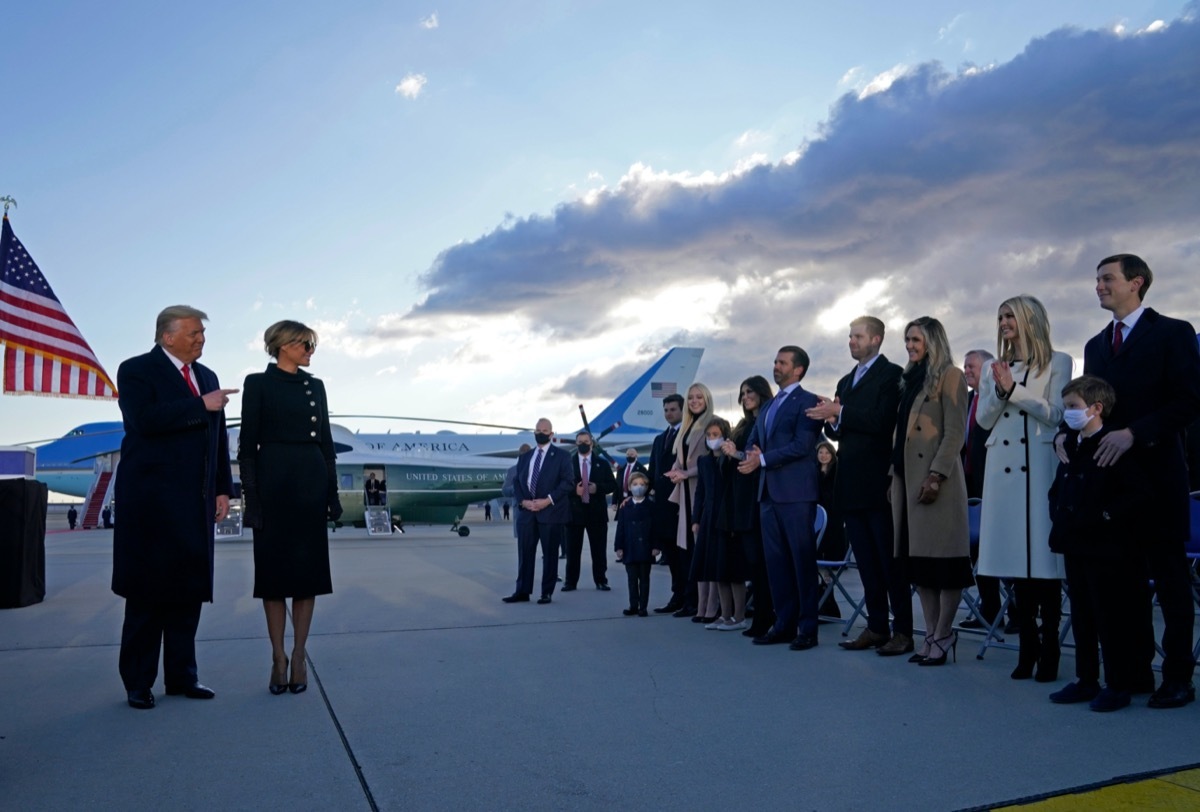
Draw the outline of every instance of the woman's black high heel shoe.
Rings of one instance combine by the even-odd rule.
[[[306,664],[304,658],[297,659],[293,658],[292,665],[292,681],[287,685],[287,689],[294,694],[298,694],[307,690],[307,681]],[[305,681],[296,681],[297,675],[297,670],[301,671],[301,675]],[[300,668],[296,669],[298,663]]]
[[[288,691],[287,675],[288,671],[288,661],[285,656],[284,664],[281,670],[276,670],[273,663],[269,687],[269,692],[273,695],[282,695]]]
[[[947,663],[947,654],[952,653],[956,663],[957,632],[953,632],[945,638],[933,640],[931,646],[936,648],[941,652],[939,657],[928,656],[921,661],[918,665],[925,666],[941,666]]]
[[[927,653],[925,654],[915,653],[908,658],[908,662],[919,664],[928,657],[929,650],[934,641],[933,635],[929,635],[924,638],[925,646]]]

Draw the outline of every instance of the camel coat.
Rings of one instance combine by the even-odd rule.
[[[978,572],[982,575],[1017,578],[1063,579],[1063,557],[1050,551],[1048,542],[1051,524],[1047,495],[1056,475],[1058,461],[1052,444],[1063,414],[1061,389],[1071,380],[1072,358],[1063,352],[1053,352],[1050,365],[1035,378],[1022,363],[1013,363],[1012,372],[1016,386],[1008,401],[998,396],[990,361],[981,370],[976,422],[992,433],[987,441],[979,547]]]
[[[706,437],[707,422],[695,421],[687,437],[686,456],[688,462],[684,463],[684,433],[682,429],[676,440],[677,450],[675,468],[685,472],[689,478],[676,485],[669,498],[670,501],[680,506],[676,538],[677,548],[688,549],[689,527],[700,519],[692,515],[698,478],[698,462],[702,454],[707,453],[705,441]]]
[[[900,554],[899,546],[901,522],[907,517],[910,557],[953,558],[969,556],[969,534],[966,487],[960,454],[963,445],[968,409],[968,392],[961,370],[951,366],[943,375],[938,391],[930,395],[918,395],[908,416],[904,453],[904,478],[892,477],[890,497],[892,508],[896,555]],[[938,498],[928,506],[917,502],[921,484],[932,470],[947,477],[941,484]]]

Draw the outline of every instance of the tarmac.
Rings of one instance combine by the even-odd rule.
[[[215,601],[203,609],[197,646],[200,680],[218,692],[211,702],[161,695],[151,712],[129,709],[116,669],[124,601],[110,593],[111,530],[70,531],[53,515],[46,541],[47,596],[42,604],[0,611],[0,809],[362,810],[816,810],[1097,809],[1200,809],[1200,706],[1152,711],[1139,696],[1131,708],[1107,715],[1049,703],[1046,695],[1071,677],[1074,659],[1064,656],[1057,684],[1009,680],[1016,652],[994,649],[977,661],[978,638],[963,637],[957,662],[935,669],[840,649],[841,626],[823,625],[818,648],[754,647],[741,634],[716,632],[670,616],[627,617],[624,567],[609,561],[610,593],[586,585],[545,605],[500,603],[512,591],[517,557],[510,526],[472,510],[466,539],[437,526],[383,538],[344,528],[330,537],[334,594],[318,598],[309,647],[309,691],[272,697],[267,690],[271,661],[261,603],[251,597],[253,566],[250,538],[217,543]],[[650,605],[662,605],[670,595],[667,568],[654,567]]]

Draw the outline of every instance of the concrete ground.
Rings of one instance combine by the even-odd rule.
[[[318,599],[311,641],[308,693],[273,697],[266,691],[271,662],[261,605],[251,597],[253,567],[250,540],[218,543],[215,603],[204,608],[198,636],[200,679],[219,693],[213,702],[162,696],[152,712],[128,709],[116,668],[123,602],[109,591],[112,531],[65,531],[65,520],[53,516],[47,540],[47,598],[41,605],[0,611],[0,809],[163,809],[608,810],[617,809],[946,810],[1004,805],[1016,799],[1200,763],[1197,705],[1167,712],[1148,709],[1142,696],[1126,711],[1104,715],[1046,701],[1053,686],[1009,680],[1016,653],[995,649],[976,661],[977,638],[963,638],[957,663],[930,669],[837,648],[841,627],[822,626],[820,647],[807,652],[755,647],[738,633],[719,633],[673,617],[627,618],[623,567],[610,562],[611,593],[584,586],[545,605],[500,603],[512,589],[516,557],[509,527],[472,511],[467,539],[435,527],[381,539],[345,529],[331,537],[334,594]],[[651,603],[660,606],[669,595],[667,568],[654,568]],[[1074,661],[1065,655],[1061,674],[1069,679]]]

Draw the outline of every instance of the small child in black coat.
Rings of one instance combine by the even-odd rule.
[[[1071,461],[1061,464],[1049,493],[1052,528],[1049,540],[1051,550],[1064,554],[1074,636],[1076,641],[1076,680],[1050,696],[1052,703],[1067,704],[1088,701],[1092,711],[1109,712],[1129,706],[1132,692],[1154,689],[1149,657],[1139,650],[1149,631],[1152,640],[1152,611],[1147,568],[1135,545],[1139,517],[1145,502],[1144,479],[1134,456],[1128,452],[1111,465],[1102,468],[1094,458],[1100,441],[1108,432],[1102,418],[1111,413],[1116,397],[1111,385],[1096,376],[1086,375],[1071,381],[1063,390],[1064,419],[1070,429],[1063,447]],[[1100,689],[1097,638],[1103,657],[1106,686]]]
[[[650,481],[643,472],[635,472],[630,478],[630,501],[623,505],[617,515],[617,525],[614,546],[617,560],[625,564],[628,579],[629,599],[629,608],[622,611],[624,615],[646,617],[649,598],[650,575],[653,564],[660,552],[652,546],[653,505],[646,499]]]

